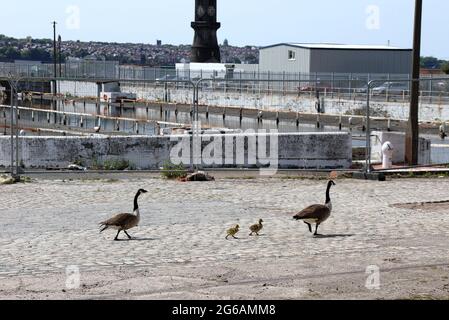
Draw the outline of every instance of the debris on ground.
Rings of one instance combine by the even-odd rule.
[[[186,182],[206,182],[215,181],[215,178],[212,176],[206,173],[207,172],[198,171],[198,172],[187,175],[187,177],[179,179],[181,180],[179,181]]]
[[[84,167],[76,164],[71,164],[68,166],[68,170],[75,171],[87,171],[87,168]]]
[[[1,175],[0,178],[0,185],[8,185],[13,184],[17,181],[11,176],[7,175]]]
[[[1,175],[0,178],[0,185],[10,185],[18,183],[30,183],[34,181],[29,177],[23,176],[17,177],[13,177],[9,175]]]

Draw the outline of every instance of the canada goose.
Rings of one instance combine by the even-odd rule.
[[[123,231],[131,241],[131,236],[127,232],[127,231],[139,225],[140,219],[140,213],[138,203],[138,199],[140,195],[149,192],[141,188],[137,193],[134,199],[134,210],[133,214],[125,213],[119,214],[108,220],[101,223],[100,222],[100,226],[103,227],[100,232],[101,233],[106,230],[111,228],[112,229],[119,230],[114,240],[118,241],[119,234]]]
[[[263,229],[263,224],[261,223],[265,222],[261,219],[260,219],[258,224],[252,225],[250,228],[251,233],[250,234],[249,236],[253,236],[254,232],[257,236],[259,236],[259,232]]]
[[[236,226],[228,230],[227,233],[226,240],[228,240],[229,236],[231,236],[235,239],[239,239],[238,238],[234,236],[239,232],[240,227],[241,226],[237,225]]]
[[[328,183],[326,194],[326,201],[325,205],[313,205],[305,209],[296,215],[295,214],[294,219],[302,221],[309,226],[309,230],[312,234],[312,224],[316,224],[315,234],[313,235],[318,235],[318,227],[330,217],[332,210],[332,203],[330,197],[330,191],[331,187],[336,185],[331,179]]]

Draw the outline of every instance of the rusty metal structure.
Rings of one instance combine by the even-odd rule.
[[[220,63],[221,61],[220,49],[218,44],[217,35],[217,30],[222,26],[217,20],[217,0],[195,0],[195,20],[191,25],[195,32],[191,55],[191,62],[204,63]]]

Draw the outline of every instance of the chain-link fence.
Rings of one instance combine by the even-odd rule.
[[[225,69],[218,71],[213,71],[167,68],[158,68],[129,65],[121,65],[114,61],[81,61],[79,62],[68,62],[57,66],[57,77],[65,79],[76,79],[94,82],[121,81],[133,81],[146,82],[148,86],[162,87],[175,85],[178,90],[182,86],[189,88],[189,82],[205,79],[200,86],[201,90],[237,92],[259,94],[277,94],[307,96],[314,96],[317,90],[324,98],[351,99],[363,100],[367,90],[366,84],[371,81],[376,81],[376,87],[372,88],[373,100],[392,102],[409,102],[410,88],[407,83],[399,83],[395,81],[409,79],[409,75],[393,74],[352,74],[330,73],[295,73],[285,72],[281,73],[269,72],[247,71],[237,69]],[[0,63],[0,77],[6,77],[11,74],[25,78],[54,78],[54,66],[50,64],[34,63]],[[444,103],[449,102],[449,98],[447,94],[449,87],[449,78],[426,75],[420,85],[421,99],[433,103]],[[79,90],[80,95],[86,95],[81,86]]]
[[[340,168],[364,170],[367,161],[371,161],[375,169],[382,169],[383,154],[382,149],[385,142],[391,142],[396,147],[393,163],[396,167],[404,166],[405,131],[407,126],[408,104],[394,101],[385,102],[376,100],[377,91],[399,89],[410,86],[410,80],[390,80],[388,88],[383,87],[383,78],[365,85],[365,92],[359,91],[360,100],[344,98],[337,99],[319,88],[316,81],[311,95],[295,95],[288,99],[281,89],[294,85],[304,88],[311,83],[310,79],[290,80],[225,79],[225,88],[216,89],[210,86],[218,86],[219,80],[206,78],[196,82],[166,80],[161,92],[162,96],[145,99],[141,97],[134,101],[104,101],[99,97],[73,97],[19,91],[11,116],[11,103],[8,99],[8,87],[4,92],[3,101],[0,105],[0,125],[4,135],[18,134],[18,140],[13,136],[9,142],[17,153],[17,141],[28,141],[34,137],[54,137],[51,143],[52,153],[58,153],[58,147],[71,152],[62,159],[55,158],[53,154],[46,160],[46,155],[36,154],[36,145],[21,146],[17,162],[27,170],[34,168],[53,168],[52,161],[61,169],[76,163],[101,169],[105,161],[127,161],[130,168],[160,168],[164,162],[170,160],[166,149],[171,147],[155,140],[148,145],[147,139],[163,135],[184,134],[193,134],[195,120],[201,122],[200,132],[239,134],[249,131],[272,130],[285,134],[310,133],[345,133],[350,135],[352,153],[349,165],[324,166],[317,164],[310,158],[313,152],[301,155],[303,161],[296,168],[311,169]],[[421,133],[420,152],[420,164],[425,165],[444,165],[449,162],[445,120],[449,118],[447,104],[431,102],[421,96],[420,107]],[[139,90],[153,92],[159,81],[123,81],[127,89],[139,86]],[[269,86],[273,91],[263,99],[261,95],[252,93],[258,88]],[[76,137],[95,139],[75,147],[71,144]],[[421,79],[421,87],[428,87],[430,82],[441,82],[445,78]],[[7,143],[3,141],[2,159],[9,159]],[[363,80],[358,79],[348,82],[347,86],[353,88],[359,86]],[[337,87],[341,79],[330,79],[331,88]],[[148,147],[132,153],[130,150],[142,144]],[[328,140],[323,140],[317,148],[328,148]],[[176,93],[183,97],[183,102],[173,102]],[[19,80],[18,87],[24,83],[33,82],[32,78]],[[40,162],[29,158],[29,153],[42,158]],[[149,158],[156,160],[146,167]],[[366,112],[368,100],[369,104],[369,119]],[[166,155],[159,159],[157,152]],[[94,145],[101,140],[100,147]],[[279,98],[278,102],[268,102]],[[334,138],[329,134],[329,142]],[[97,157],[92,165],[92,157]],[[48,153],[48,140],[45,144]],[[448,94],[446,89],[442,94]],[[288,144],[282,147],[288,149]]]

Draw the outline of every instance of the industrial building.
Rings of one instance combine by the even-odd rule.
[[[376,74],[410,74],[412,63],[412,49],[404,49],[388,46],[354,45],[328,44],[303,44],[283,43],[265,47],[260,49],[259,71],[264,72],[269,72],[320,73],[356,73],[365,74],[369,73]]]

